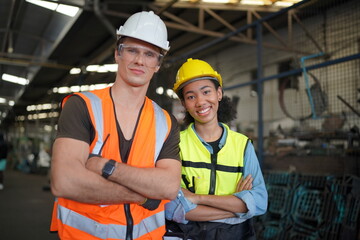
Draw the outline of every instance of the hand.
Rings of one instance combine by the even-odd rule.
[[[102,169],[107,161],[109,161],[106,159],[101,157],[93,156],[95,157],[91,157],[86,161],[85,166],[87,169],[100,175],[102,175]]]
[[[250,190],[252,189],[252,185],[253,179],[250,173],[244,180],[243,175],[241,178],[238,183],[236,188],[236,192],[240,192],[246,190]]]
[[[191,202],[195,204],[198,204],[197,199],[197,195],[194,193],[193,193],[187,189],[183,188],[182,187],[182,191],[185,197]]]
[[[149,210],[152,211],[158,208],[159,204],[160,204],[161,200],[153,199],[146,199],[146,201],[142,204],[140,206],[144,207],[144,208]]]

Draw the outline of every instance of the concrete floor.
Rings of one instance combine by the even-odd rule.
[[[26,239],[31,240],[54,240],[59,239],[56,234],[49,232],[49,228],[54,198],[50,191],[44,191],[43,188],[47,183],[47,177],[43,175],[22,173],[21,171],[7,170],[5,172],[5,188],[0,191],[0,240],[22,240]]]

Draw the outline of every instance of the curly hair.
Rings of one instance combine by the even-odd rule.
[[[237,112],[232,103],[231,99],[227,96],[223,95],[223,97],[219,104],[218,112],[217,113],[218,121],[223,123],[228,124],[233,120],[237,118],[236,117]],[[194,118],[190,115],[188,111],[185,111],[185,116],[183,120],[184,121],[184,125],[187,126],[191,123],[194,122]],[[184,101],[183,95],[182,93],[182,89],[180,89],[178,93],[179,98],[183,101]],[[217,91],[219,87],[220,86],[218,82],[216,81],[212,81],[214,84]]]

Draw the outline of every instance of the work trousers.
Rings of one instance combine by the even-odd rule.
[[[242,223],[233,225],[229,224],[213,222],[193,222],[191,221],[187,224],[181,224],[170,221],[167,221],[167,232],[164,237],[164,239],[168,239],[195,240],[255,240],[256,238],[252,218]]]

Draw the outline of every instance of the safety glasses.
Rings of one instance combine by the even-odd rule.
[[[133,61],[139,57],[140,56],[141,56],[145,66],[149,67],[153,67],[160,66],[163,58],[164,57],[163,55],[145,47],[139,46],[135,46],[123,44],[119,44],[118,49],[119,56],[128,61]]]

